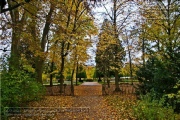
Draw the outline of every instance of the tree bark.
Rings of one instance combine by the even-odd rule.
[[[12,22],[12,38],[11,51],[11,55],[9,65],[10,71],[14,69],[19,69],[20,67],[20,60],[19,62],[20,58],[19,52],[20,38],[21,31],[20,27],[20,23],[22,24],[20,19],[19,17],[19,13],[18,9],[13,9],[15,10],[10,11],[10,14]],[[15,5],[12,1],[8,0],[7,2],[8,2],[9,7],[13,7],[11,6]]]
[[[52,60],[51,64],[51,68],[50,79],[50,86],[53,86],[53,76],[52,71],[53,73],[54,62]]]
[[[73,79],[75,68],[75,66],[72,72],[71,79],[71,95],[74,96],[74,90]]]
[[[143,67],[145,67],[145,38],[143,36],[142,43],[142,57],[143,63]]]
[[[41,58],[37,58],[36,61],[35,65],[36,64],[35,70],[36,72],[36,81],[39,83],[43,84],[42,78],[43,66],[44,60]]]
[[[61,68],[59,73],[60,77],[60,94],[64,93],[63,92],[63,88],[64,76],[63,74],[64,70],[65,57],[64,54],[64,40],[62,43],[61,56]]]
[[[121,91],[119,85],[119,81],[118,72],[119,71],[115,70],[115,90],[113,91],[117,92]]]
[[[114,36],[116,40],[120,40],[118,38],[117,23],[117,0],[114,0],[114,1],[113,5],[114,4],[113,8],[114,6],[113,11],[114,9],[113,13],[114,12],[113,16],[113,20],[114,32]],[[116,86],[115,90],[116,92],[120,91],[119,83],[118,70],[115,70],[115,86]],[[115,55],[115,62],[118,61],[118,58],[116,54]],[[115,48],[118,48],[119,47],[118,44],[115,46]],[[116,42],[118,43],[118,41]],[[116,50],[115,52],[117,52]]]
[[[132,64],[131,51],[128,37],[127,33],[126,32],[126,37],[127,41],[126,39],[128,47],[128,51],[129,63],[130,71],[130,75],[131,79],[130,77],[132,83],[130,84],[133,84],[132,75]]]
[[[77,61],[76,73],[76,87],[77,85],[77,81],[78,69],[78,63]]]
[[[50,10],[46,18],[46,21],[45,26],[43,30],[43,33],[41,41],[41,52],[45,53],[45,48],[47,41],[47,40],[46,36],[48,35],[50,27],[51,21],[51,17],[53,13],[54,7],[51,3],[51,5]],[[37,74],[37,78],[36,76],[37,82],[42,83],[43,83],[42,79],[42,75],[44,63],[45,58],[44,57],[46,56],[41,57],[43,56],[38,56],[36,59],[36,65],[35,70]]]

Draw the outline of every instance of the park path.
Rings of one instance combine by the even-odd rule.
[[[102,95],[102,85],[97,82],[86,82],[82,83],[82,84],[78,86],[74,86],[74,95],[77,96],[92,96],[96,95],[94,96]]]
[[[21,116],[10,117],[10,120],[35,120],[33,119],[40,120],[127,120],[129,119],[134,120],[132,119],[134,118],[129,115],[129,110],[125,110],[124,107],[125,100],[122,96],[123,99],[119,99],[118,96],[102,96],[102,89],[99,89],[100,86],[102,88],[100,84],[95,82],[86,82],[79,86],[80,89],[76,88],[80,94],[78,96],[78,94],[74,96],[46,96],[43,100],[39,101],[36,101],[29,104],[29,107],[34,108],[38,108],[36,109],[32,109],[34,110],[32,114],[32,110],[30,110],[26,109],[26,112],[30,112],[28,114],[24,114]],[[112,105],[110,105],[107,99],[110,99],[113,98],[112,100],[116,99],[122,101],[122,108],[118,110]],[[116,104],[113,100],[111,104]],[[98,92],[98,94],[92,93],[94,92]],[[85,92],[85,94],[81,93]],[[24,116],[27,115],[29,116]]]
[[[82,86],[86,85],[91,86],[100,85],[102,85],[97,82],[85,82],[80,85]]]
[[[84,111],[80,112],[76,111],[72,114],[74,115],[65,116],[61,119],[66,120],[64,119],[69,120],[73,119],[82,120],[125,120],[123,116],[124,113],[122,112],[120,115],[119,113],[113,106],[109,105],[106,99],[107,96],[102,96],[102,85],[96,82],[85,82],[78,87],[77,88],[77,92],[81,93],[79,94],[78,94],[74,97],[73,101],[72,108],[83,108],[87,111],[83,112]]]
[[[102,85],[96,82],[84,82],[84,83],[79,86],[78,86],[77,90],[78,90],[80,94],[77,95],[74,100],[73,107],[84,107],[88,109],[88,112],[81,114],[83,113],[76,114],[78,119],[102,120],[105,120],[110,118],[115,119],[116,115],[112,115],[115,113],[112,107],[108,106],[104,99],[103,100],[102,91]],[[83,93],[85,94],[82,94]]]

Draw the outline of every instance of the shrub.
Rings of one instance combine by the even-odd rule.
[[[141,96],[141,100],[140,100],[133,106],[134,116],[139,120],[175,120],[175,116],[173,108],[170,106],[168,106],[164,107],[165,101],[165,99],[161,98],[160,100],[156,100],[151,96],[155,96],[151,93],[149,93],[143,96]]]
[[[86,82],[93,82],[93,79],[86,79]]]
[[[141,66],[137,72],[138,73],[136,73],[140,83],[138,87],[137,92],[138,94],[142,94],[144,95],[150,92],[151,92],[152,88],[154,90],[156,94],[153,97],[154,101],[156,99],[160,100],[163,96],[166,96],[166,98],[165,103],[171,105],[177,113],[178,112],[180,111],[178,108],[179,108],[179,100],[178,94],[179,96],[178,90],[180,89],[179,82],[180,75],[179,72],[179,64],[178,62],[174,62],[168,59],[164,60],[162,60],[156,57],[152,57],[146,62],[145,66]],[[168,95],[173,95],[173,97],[172,98],[168,97]]]
[[[13,70],[15,71],[7,72],[2,72],[1,81],[1,112],[3,112],[4,107],[23,107],[27,105],[27,102],[35,100],[40,100],[38,99],[42,98],[45,93],[45,88],[41,84],[36,82],[34,78],[31,78],[29,74],[23,71],[19,70]]]

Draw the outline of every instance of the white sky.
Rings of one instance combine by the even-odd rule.
[[[95,7],[93,10],[94,15],[95,19],[95,23],[100,30],[102,24],[105,18],[106,19],[110,19],[108,15],[107,14],[106,9],[102,6],[104,5],[98,5],[98,7]],[[133,1],[133,3],[128,5],[124,10],[124,15],[119,15],[119,19],[124,19],[122,18],[127,16],[125,15],[129,12],[128,11],[134,12],[134,14],[132,14],[129,20],[130,21],[138,20],[138,16],[137,11],[138,13],[138,8],[137,3],[136,5]],[[91,65],[95,65],[95,59],[96,43],[98,42],[98,38],[99,37],[95,36],[93,38],[95,42],[93,45],[93,47],[89,48],[88,52],[91,57],[92,58],[88,60],[86,64]],[[112,6],[113,6],[112,2],[109,2],[110,0],[109,1],[107,0],[107,4],[105,4],[105,6],[109,11],[111,13]],[[136,26],[135,22],[131,22],[131,24],[127,25],[126,24],[126,29],[133,29],[129,27],[136,27]],[[137,52],[137,56],[141,56],[138,54]]]
[[[100,30],[102,24],[104,20],[105,19],[109,19],[109,17],[107,16],[105,8],[104,9],[103,5],[99,5],[101,4],[97,5],[98,6],[94,7],[93,11],[95,19],[95,23]],[[88,49],[88,53],[89,53],[91,57],[92,58],[87,61],[88,66],[89,65],[95,65],[95,58],[96,44],[98,41],[98,40],[97,36],[93,36],[92,39],[94,41],[95,41],[91,48]],[[108,1],[112,1],[110,0],[106,0],[107,3],[109,3],[105,5],[108,10],[110,10],[112,6],[112,3]],[[4,46],[0,35],[0,49],[3,49],[5,46]],[[132,9],[136,10],[137,8],[138,7],[135,6],[131,7]],[[2,55],[3,51],[1,50],[0,51],[0,57],[2,57],[3,53]],[[1,36],[2,32],[0,29],[0,34]],[[9,54],[10,52],[11,51],[7,52]],[[129,9],[124,10],[126,11]],[[130,24],[133,25],[133,23]],[[137,19],[136,17],[135,19]]]

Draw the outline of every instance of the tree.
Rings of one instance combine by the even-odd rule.
[[[135,55],[139,53],[137,51],[137,47],[140,47],[138,46],[137,45],[138,41],[137,40],[138,37],[137,36],[138,33],[136,29],[132,30],[124,30],[124,35],[122,35],[122,38],[124,42],[126,54],[129,55],[125,58],[128,59],[124,62],[126,62],[124,68],[122,69],[124,73],[122,73],[126,76],[130,76],[132,81],[132,85],[133,84],[133,80],[134,74],[133,74],[135,69],[133,68],[135,68],[136,60],[139,57],[135,57],[138,55]],[[129,67],[126,66],[128,65]],[[126,70],[128,69],[129,71]]]
[[[60,91],[62,94],[63,90],[64,71],[66,60],[70,60],[66,57],[68,56],[72,59],[74,59],[73,64],[73,71],[74,71],[76,67],[76,62],[77,64],[78,60],[82,60],[80,53],[83,53],[81,52],[79,47],[85,46],[85,50],[86,49],[89,43],[88,39],[86,42],[85,37],[90,36],[90,35],[95,33],[96,32],[96,28],[94,26],[92,17],[89,14],[89,12],[82,1],[74,0],[72,1],[63,1],[62,3],[58,3],[57,6],[62,6],[59,8],[57,8],[56,16],[53,17],[55,17],[53,21],[54,27],[55,25],[54,30],[56,34],[54,37],[53,41],[55,44],[54,43],[52,47],[55,46],[57,52],[58,50],[60,60],[59,64],[60,64],[59,68],[60,84]],[[84,42],[79,42],[82,40]],[[85,52],[86,50],[82,51]],[[72,72],[73,74],[75,73],[73,72]]]
[[[81,78],[87,78],[85,68],[84,70],[84,66],[80,65],[82,66],[79,66],[79,69],[77,74],[77,78],[79,78],[79,82],[82,82]]]
[[[148,49],[146,50],[146,54],[148,54],[149,58],[143,67],[141,67],[137,74],[141,82],[143,83],[141,87],[147,91],[143,91],[143,93],[151,92],[150,91],[150,89],[153,89],[157,94],[154,98],[158,99],[165,95],[171,94],[175,94],[174,98],[178,99],[177,98],[178,90],[173,88],[178,86],[180,76],[179,73],[180,72],[179,65],[180,64],[178,56],[180,55],[178,54],[180,42],[179,36],[180,34],[179,27],[180,20],[179,13],[180,15],[178,1],[174,0],[165,0],[163,1],[159,1],[155,2],[155,4],[150,6],[146,6],[146,8],[143,12],[143,17],[146,18],[146,22],[143,25],[143,33],[141,34],[145,40],[149,43]]]
[[[100,78],[104,77],[102,71],[101,73],[98,69],[97,71],[97,67],[94,72],[93,78],[98,78],[98,82],[101,82],[103,80]]]
[[[94,66],[91,66],[87,65],[86,67],[86,71],[87,79],[92,79],[93,77],[93,73],[94,75],[95,70]]]
[[[32,1],[33,0],[25,0],[22,2],[23,1],[18,2],[14,0],[9,1],[11,0],[8,0],[8,3],[11,2],[11,1],[15,3],[15,5],[11,6],[10,4],[8,8],[3,8],[5,7],[7,3],[6,0],[1,0],[0,3],[0,13],[4,13],[8,11],[11,11],[18,8],[18,7],[22,6],[26,3],[28,3]],[[95,6],[96,3],[102,1],[100,0],[96,1],[98,0],[90,0],[90,3],[89,0],[87,0],[89,1],[85,0],[84,3],[86,6],[87,7],[89,7],[85,4],[94,4]],[[94,3],[91,3],[92,2]]]
[[[89,56],[87,53],[87,51],[88,47],[92,44],[91,43],[89,39],[85,39],[86,36],[84,36],[92,31],[90,30],[94,30],[93,29],[89,29],[89,30],[86,34],[86,31],[84,34],[80,34],[76,35],[78,36],[75,41],[74,48],[70,54],[70,58],[71,56],[70,61],[72,61],[73,65],[72,69],[71,86],[72,93],[74,93],[73,80],[74,73],[76,72],[76,86],[77,84],[77,78],[80,78],[80,80],[78,81],[82,82],[81,79],[82,78],[86,78],[87,76],[86,77],[86,73],[84,70],[82,73],[82,65],[88,60]],[[87,24],[87,26],[94,28],[93,25],[94,24]],[[81,28],[79,28],[78,31],[83,29],[86,30],[83,27]],[[80,70],[80,74],[79,72]]]
[[[20,18],[19,14],[20,10],[16,9],[12,10],[14,11],[10,11],[10,15],[12,24],[11,28],[12,26],[12,37],[11,52],[11,59],[10,63],[9,67],[10,65],[10,70],[15,69],[21,69],[19,68],[20,66],[20,52],[19,54],[20,39],[21,39],[20,34],[22,34],[22,29],[20,27],[21,24],[22,26],[25,20],[23,16]],[[15,4],[11,1],[8,1],[9,6],[11,6]],[[17,62],[14,62],[15,61]]]
[[[9,0],[7,1],[8,5],[8,9],[7,6],[5,9],[6,1],[2,0],[0,5],[1,11],[0,11],[3,15],[4,12],[10,12],[10,14],[12,21],[12,25],[11,23],[13,29],[12,32],[12,38],[11,53],[10,70],[11,68],[15,69],[19,69],[20,63],[20,53],[21,53],[19,49],[20,48],[22,44],[28,46],[27,49],[31,49],[32,48],[30,44],[24,41],[21,43],[22,40],[28,38],[22,38],[24,37],[20,36],[22,33],[25,34],[24,36],[29,37],[24,31],[29,30],[28,32],[32,35],[30,39],[34,39],[36,45],[37,44],[41,46],[37,48],[39,49],[38,50],[41,55],[39,57],[38,55],[32,60],[30,61],[34,61],[33,65],[31,65],[35,68],[37,75],[37,81],[42,83],[42,69],[46,54],[45,47],[47,43],[47,36],[49,33],[50,28],[52,24],[52,23],[51,19],[55,16],[53,16],[53,11],[55,8],[55,1],[41,1],[43,2],[35,1],[31,1],[31,4],[35,5],[33,7],[29,4],[24,4],[30,2],[30,0],[20,1],[14,1]],[[43,11],[47,15],[45,19],[43,14],[39,14]],[[63,6],[57,6],[62,10],[61,13],[63,12],[63,7],[65,7],[61,4]],[[86,1],[80,2],[86,7],[88,7],[84,4],[87,3]],[[33,55],[34,57],[32,50],[27,50],[25,50],[30,52],[31,51],[31,55]],[[43,7],[43,4],[46,4],[48,6],[47,8]],[[33,24],[29,24],[31,20],[35,23]],[[40,29],[44,29],[43,30],[42,36],[40,30]],[[24,26],[22,30],[20,26]],[[45,9],[47,10],[45,12],[44,9]],[[78,10],[75,12],[79,12]],[[38,42],[36,41],[40,41],[40,43]],[[39,27],[42,26],[42,28]],[[38,10],[36,9],[39,8]],[[77,18],[79,17],[78,15]],[[45,23],[42,22],[44,21]],[[44,26],[42,25],[45,24]],[[17,62],[12,62],[15,61]],[[31,29],[31,33],[30,32]]]
[[[143,12],[143,16],[145,17],[146,21],[142,26],[143,26],[144,32],[142,33],[144,37],[149,41],[147,42],[154,44],[149,47],[147,51],[150,53],[148,54],[159,54],[162,56],[167,56],[164,54],[169,53],[167,55],[171,54],[174,48],[175,50],[179,43],[179,36],[178,38],[179,33],[178,29],[179,25],[179,11],[177,8],[179,7],[178,2],[179,1],[174,0],[157,1],[155,5],[150,7],[146,6],[147,7]],[[151,49],[154,48],[154,50]]]
[[[115,81],[116,87],[115,91],[120,91],[119,85],[118,80],[119,82],[118,72],[119,74],[120,67],[122,67],[122,60],[124,59],[125,53],[124,48],[122,46],[122,41],[120,41],[120,35],[122,32],[124,28],[127,24],[128,20],[129,15],[130,17],[130,12],[126,12],[126,14],[124,11],[126,7],[126,4],[128,7],[128,1],[123,1],[115,0],[111,2],[113,3],[112,4],[111,11],[108,11],[107,7],[104,5],[103,5],[106,11],[107,17],[109,17],[109,18],[111,22],[112,27],[112,31],[110,33],[112,34],[114,42],[115,43],[110,46],[111,50],[112,49],[114,58],[111,55],[111,59],[113,58],[111,66],[114,70],[115,72]],[[126,16],[123,16],[124,15]]]
[[[108,81],[110,65],[112,63],[110,63],[112,55],[112,51],[113,52],[111,48],[110,47],[111,44],[114,44],[114,40],[112,35],[110,34],[109,34],[112,30],[112,26],[110,22],[106,19],[105,19],[101,28],[101,32],[98,37],[99,37],[99,41],[97,45],[96,58],[96,71],[97,69],[98,73],[102,73],[104,76],[104,84],[106,79]],[[100,75],[99,77],[101,77]]]
[[[25,3],[29,3],[31,1],[29,0],[24,0],[24,2],[21,2],[19,3],[14,0],[10,0],[12,1],[8,0],[8,3],[12,2],[11,1],[15,3],[14,5],[11,4],[10,3],[8,8],[5,8],[6,4],[7,4],[6,0],[1,0],[0,3],[0,13],[4,13],[8,11],[11,11],[25,4]]]
[[[53,13],[53,12],[55,8],[55,4],[52,3],[54,2],[50,2],[50,9],[47,15],[45,25],[43,29],[42,37],[40,41],[40,50],[42,53],[46,53],[46,45],[48,41],[47,38],[48,34],[50,30],[50,26],[52,21],[51,20]],[[44,57],[46,56],[40,57],[42,56],[38,56],[36,59],[36,64],[34,65],[36,65],[35,69],[37,73],[37,81],[41,82],[42,84],[42,78],[43,66],[45,59]],[[35,36],[35,33],[34,34]]]
[[[42,7],[42,4],[47,4],[46,2],[41,4],[36,4],[38,3],[34,1],[30,3],[35,5],[33,7],[28,4],[24,6],[27,8],[19,7],[21,8],[11,10],[10,12],[12,32],[11,56],[10,60],[9,65],[10,70],[15,69],[23,69],[22,66],[23,66],[21,56],[26,56],[23,58],[29,59],[29,64],[35,69],[36,73],[36,81],[42,83],[42,76],[43,66],[45,58],[46,53],[45,48],[47,42],[46,38],[50,28],[50,19],[52,15],[54,7],[51,2],[49,5],[51,5],[49,13],[45,12],[43,13],[48,15],[45,19],[46,22],[43,24],[45,24],[44,28],[42,27],[38,27],[43,23],[42,19],[38,19],[44,14],[40,15],[39,13],[43,11],[43,9],[37,10],[37,7]],[[10,6],[15,4],[14,2],[10,1],[8,1],[8,5]],[[43,29],[43,33],[41,34],[38,29]]]

